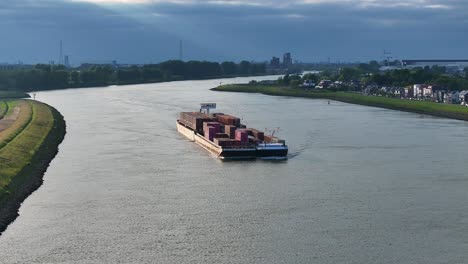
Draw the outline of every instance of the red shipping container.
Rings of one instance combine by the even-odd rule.
[[[206,127],[208,128],[204,131],[205,137],[205,138],[210,139],[208,140],[213,141],[215,133],[215,128],[213,127]]]
[[[254,137],[257,138],[262,141],[264,140],[264,132],[260,131],[256,129],[252,129],[251,127],[250,131],[251,130]]]
[[[236,134],[235,139],[240,140],[241,143],[243,144],[248,143],[248,135],[246,131],[240,130],[236,130]]]
[[[229,135],[230,138],[233,139],[235,138],[235,134],[236,128],[235,126],[227,125],[225,125],[224,132]]]
[[[233,125],[237,127],[240,125],[240,119],[236,117],[228,115],[217,115],[217,118],[219,122],[225,125]]]
[[[205,131],[207,127],[211,127],[210,126],[215,128],[215,133],[219,133],[221,132],[220,130],[220,126],[221,124],[217,122],[203,122],[203,130]]]

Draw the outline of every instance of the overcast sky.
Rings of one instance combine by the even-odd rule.
[[[0,0],[0,62],[14,62],[19,60],[30,63],[57,61],[59,56],[59,41],[64,40],[64,54],[69,55],[72,63],[117,61],[131,63],[152,63],[178,58],[179,40],[184,40],[184,59],[213,60],[251,60],[264,61],[290,50],[294,59],[308,62],[323,61],[330,57],[332,61],[367,61],[373,59],[382,59],[383,49],[390,50],[396,59],[414,58],[419,59],[468,58],[468,0],[256,0],[72,0]]]

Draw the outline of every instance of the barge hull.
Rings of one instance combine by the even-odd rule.
[[[281,149],[265,150],[257,149],[257,156],[260,157],[286,157],[288,152],[288,148],[285,148]]]
[[[191,141],[196,143],[214,155],[219,158],[253,158],[257,157],[257,152],[255,148],[222,148],[216,145],[208,140],[202,136],[194,132],[194,131],[177,121],[177,131],[183,135]]]

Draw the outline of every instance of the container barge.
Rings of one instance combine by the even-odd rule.
[[[240,122],[240,118],[222,113],[214,113],[210,114],[210,109],[215,109],[217,104],[201,104],[200,112],[181,112],[176,123],[177,131],[192,141],[196,143],[219,158],[223,159],[238,158],[278,158],[285,159],[289,149],[284,140],[278,138],[273,135],[265,135],[265,133],[256,129],[248,128]]]

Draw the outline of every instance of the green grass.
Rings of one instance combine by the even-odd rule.
[[[8,105],[6,101],[0,101],[0,120],[5,116],[8,111]]]
[[[9,185],[17,174],[18,175],[25,167],[29,166],[31,161],[54,126],[54,117],[50,107],[41,103],[33,101],[27,101],[27,104],[30,104],[32,111],[29,111],[23,120],[31,120],[24,126],[18,126],[14,132],[15,133],[15,137],[9,140],[0,150],[0,200],[11,191]]]
[[[16,105],[17,105],[18,101],[14,100],[13,101],[11,100],[7,101],[5,101],[7,105],[7,110],[5,114],[6,115],[10,114],[13,110]]]
[[[405,100],[392,98],[373,96],[366,96],[354,93],[323,91],[313,91],[295,88],[277,86],[255,85],[224,85],[211,89],[215,91],[237,92],[256,93],[261,93],[266,95],[298,97],[335,100],[348,103],[364,105],[417,113],[468,121],[468,107],[459,105],[443,104],[420,101]]]
[[[7,117],[11,113],[16,106],[20,107],[20,113],[18,117],[14,123],[9,127],[7,129],[0,132],[0,149],[7,145],[11,141],[24,130],[27,126],[32,120],[32,106],[30,102],[25,100],[17,101],[8,101],[7,103],[9,110],[6,115]]]

